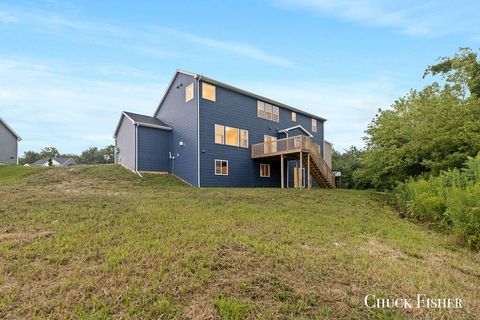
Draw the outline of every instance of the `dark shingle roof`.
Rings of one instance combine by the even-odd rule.
[[[303,115],[316,119],[323,122],[327,121],[326,119],[302,110],[268,98],[239,88],[219,81],[205,76],[200,74],[189,72],[181,70],[177,70],[174,75],[168,87],[157,108],[154,115],[157,115],[165,100],[169,90],[173,85],[177,74],[179,73],[184,74],[209,83],[225,88],[244,95],[252,97],[252,98],[266,102]]]
[[[135,122],[141,124],[151,125],[163,127],[168,128],[170,128],[167,124],[157,118],[149,116],[134,113],[125,111],[124,114],[126,115]]]

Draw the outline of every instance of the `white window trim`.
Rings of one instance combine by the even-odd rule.
[[[185,87],[185,102],[188,102],[194,99],[194,84],[192,81],[192,83]],[[190,87],[191,89],[191,93],[192,91],[191,97],[189,100],[187,93]]]
[[[244,148],[249,148],[249,131],[244,129],[239,129],[239,147]],[[246,146],[242,146],[242,139],[241,132],[243,132],[241,131],[246,132]]]
[[[260,166],[260,177],[262,177],[269,178],[270,176],[271,169],[270,164],[265,164],[261,163]],[[268,168],[268,175],[262,175],[262,166],[267,166]]]
[[[279,107],[263,101],[259,100],[257,100],[257,113],[256,111],[257,117],[267,120],[279,123],[280,121],[280,109]],[[271,119],[267,118],[267,105],[271,106]],[[275,116],[273,115],[275,114],[274,110],[277,110],[278,112],[278,119],[274,119]],[[262,106],[263,111],[262,109],[261,115],[259,115],[259,107]]]
[[[223,125],[215,124],[214,127],[214,140],[215,144],[220,144],[224,145],[225,143],[225,126]],[[218,126],[223,128],[222,132],[223,130],[223,142],[221,143],[216,142],[217,130],[216,131],[217,127]]]
[[[216,102],[216,86],[205,82],[202,82],[202,99],[203,99]],[[214,95],[213,99],[212,99],[205,97],[205,93],[204,86],[209,86],[213,88]]]
[[[215,159],[214,162],[214,171],[215,175],[220,176],[228,176],[229,174],[229,165],[228,160],[220,159]],[[221,172],[219,173],[218,174],[216,169],[217,167],[216,165],[217,161],[224,162],[226,162],[227,169],[227,173],[225,174],[221,173]]]
[[[235,127],[225,126],[225,135],[224,133],[225,140],[224,138],[225,145],[239,147],[240,145],[240,129]],[[237,131],[237,135],[238,139],[237,140],[237,144],[231,144],[227,143],[227,128],[232,129],[236,129]]]

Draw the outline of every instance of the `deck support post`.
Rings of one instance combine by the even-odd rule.
[[[302,157],[303,155],[301,150],[300,153],[300,160],[299,160],[300,162],[299,167],[300,167],[299,171],[300,181],[300,189],[302,189],[304,184],[303,169],[303,164],[302,166],[303,160],[302,162]]]
[[[308,170],[307,168],[308,172],[308,190],[311,190],[312,185],[311,182],[310,166],[310,152],[308,155]]]
[[[281,164],[281,187],[283,190],[284,186],[284,158],[282,153],[280,156],[281,162],[280,160]]]
[[[299,187],[299,183],[298,166],[298,160],[295,160],[294,182],[294,188],[298,188]],[[295,178],[296,176],[296,180]]]

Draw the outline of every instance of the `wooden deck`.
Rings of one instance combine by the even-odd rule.
[[[311,188],[311,180],[312,176],[318,184],[324,188],[335,188],[335,176],[321,155],[320,150],[320,146],[314,143],[311,138],[304,136],[295,136],[268,142],[251,145],[251,155],[252,159],[268,158],[275,157],[280,157],[281,163],[281,186],[284,187],[284,160],[298,159],[300,172],[304,168],[307,170],[308,188]]]

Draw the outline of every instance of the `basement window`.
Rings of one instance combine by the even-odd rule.
[[[191,101],[194,97],[194,85],[192,82],[191,84],[185,87],[185,102],[187,102]]]
[[[202,98],[213,101],[216,101],[216,87],[207,83],[203,82],[202,83]]]
[[[228,175],[228,160],[217,160],[216,158],[215,163],[215,175]]]
[[[270,164],[260,164],[260,177],[270,177]]]

